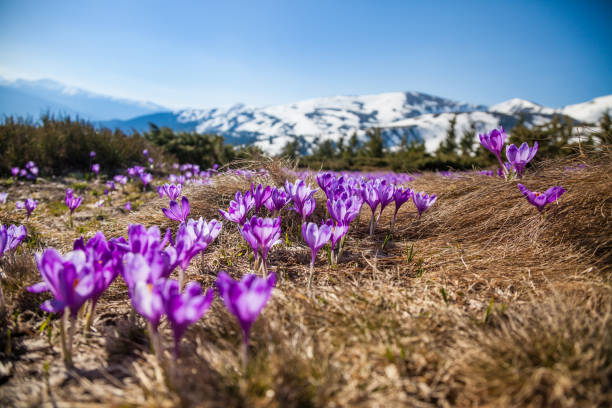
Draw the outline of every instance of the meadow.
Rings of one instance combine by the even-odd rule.
[[[121,174],[98,173],[49,176],[31,173],[32,165],[0,181],[0,193],[7,193],[0,214],[0,225],[24,225],[28,233],[19,246],[0,257],[5,308],[0,317],[0,406],[144,406],[367,407],[530,406],[612,406],[612,157],[609,146],[602,145],[569,156],[508,168],[500,178],[495,171],[396,173],[386,171],[331,173],[307,171],[279,159],[234,162],[227,166],[204,170],[146,159]],[[116,271],[92,303],[92,294],[72,293],[83,286],[81,275],[67,282],[59,310],[48,292],[30,289],[43,279],[35,257],[52,247],[61,255],[82,247],[100,231],[119,260],[107,261]],[[165,302],[167,291],[148,279],[156,263],[148,258],[146,268],[133,266],[141,248],[135,249],[136,234],[130,225],[159,228],[154,257],[165,257],[163,284],[179,279],[177,297],[185,283],[208,295],[194,294],[202,312],[186,324],[174,349],[178,320]],[[252,273],[259,285],[257,306],[250,320],[232,307],[244,286],[231,292],[232,279],[223,281],[222,270],[235,280]],[[188,220],[201,218],[223,223],[203,246],[186,250]],[[561,185],[563,190],[541,208],[530,202],[542,196],[523,194],[517,184],[537,192]],[[344,214],[354,212],[333,251],[329,238],[344,224],[334,216],[337,200]],[[415,194],[426,191],[431,202],[417,210]],[[397,200],[387,190],[408,194],[394,217]],[[136,269],[150,274],[141,282],[135,277]],[[28,217],[27,198],[38,202]],[[276,190],[280,204],[269,201]],[[388,202],[383,211],[375,200]],[[67,360],[66,347],[73,348]]]

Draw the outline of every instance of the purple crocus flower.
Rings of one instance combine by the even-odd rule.
[[[0,193],[0,202],[1,204],[5,204],[7,202],[8,194],[7,192],[4,192]]]
[[[157,188],[161,199],[165,194],[170,200],[177,200],[180,195],[181,195],[182,189],[182,185],[180,184],[165,184]]]
[[[148,149],[144,149],[142,152],[142,153],[144,156],[148,156],[149,152],[148,153]]]
[[[33,293],[51,292],[53,299],[43,302],[39,308],[50,313],[62,313],[61,337],[65,365],[69,368],[72,364],[72,337],[74,329],[74,321],[69,327],[67,339],[64,331],[68,319],[74,319],[82,305],[90,298],[94,288],[94,275],[92,265],[88,263],[84,252],[79,250],[71,252],[63,256],[53,248],[49,248],[36,257],[38,268],[43,281],[26,288]]]
[[[96,152],[94,151],[90,151],[89,156],[92,160],[96,155]]]
[[[284,191],[284,188],[273,188],[272,193],[270,197],[264,204],[269,211],[274,215],[276,214],[290,202],[291,200],[290,196]]]
[[[169,204],[170,209],[162,208],[162,211],[167,218],[181,222],[185,221],[190,212],[190,206],[187,197],[183,196],[181,200],[180,206],[176,201],[172,200]]]
[[[122,269],[122,254],[113,244],[108,242],[102,232],[99,231],[85,243],[83,237],[76,240],[73,245],[74,250],[80,250],[85,253],[87,263],[92,265],[94,278],[94,288],[91,294],[91,307],[89,310],[85,326],[85,333],[87,334],[93,320],[96,305],[99,298],[102,294],[110,285]]]
[[[395,202],[395,211],[392,219],[391,226],[391,230],[392,232],[395,223],[397,214],[401,206],[410,199],[413,194],[411,188],[404,188],[401,186],[397,186],[394,193],[393,198]]]
[[[518,177],[522,179],[522,174],[526,166],[533,158],[537,152],[538,148],[537,140],[531,149],[526,142],[523,142],[521,146],[518,149],[514,144],[507,146],[506,151],[506,156],[508,160],[512,165],[516,172]]]
[[[25,239],[27,232],[25,226],[21,225],[20,226],[12,225],[5,227],[4,225],[0,225],[0,231],[5,231],[6,235],[6,239],[5,244],[3,251],[0,251],[0,257],[4,253],[8,252],[9,250],[14,251],[21,242]]]
[[[21,201],[16,202],[16,205],[15,203],[17,209],[25,209],[27,213],[28,220],[31,214],[37,206],[38,202],[31,198],[27,198],[25,202]]]
[[[8,251],[8,235],[6,227],[4,225],[0,225],[0,258],[2,258],[3,254]],[[2,289],[2,285],[0,283],[0,313],[4,313],[6,308],[5,301]],[[0,281],[2,277],[0,273]]]
[[[165,283],[162,294],[164,309],[174,334],[174,355],[175,359],[178,357],[179,343],[187,328],[199,320],[209,308],[214,297],[214,289],[209,289],[203,296],[201,285],[197,282],[191,282],[186,285],[185,290],[181,293],[178,282],[173,279],[168,279]]]
[[[254,216],[240,229],[242,235],[251,247],[254,253],[255,261],[260,257],[264,273],[264,277],[267,276],[267,256],[272,246],[280,242],[281,230],[281,217],[275,218],[261,218]]]
[[[26,169],[21,169],[19,173],[19,176],[22,177],[26,177],[28,174],[28,170]]]
[[[20,168],[18,167],[11,167],[11,173],[14,178],[17,178],[19,176],[20,172]]]
[[[246,222],[247,215],[251,208],[253,208],[255,204],[250,191],[247,191],[243,196],[242,192],[238,191],[235,195],[235,199],[230,202],[227,212],[219,209],[219,212],[223,217],[229,221],[242,225]]]
[[[321,188],[323,191],[327,192],[335,180],[335,176],[330,172],[325,172],[323,173],[319,173],[316,175],[316,179],[318,184]]]
[[[216,281],[216,287],[226,307],[237,319],[243,332],[244,348],[243,360],[245,365],[247,361],[247,353],[250,330],[253,324],[270,298],[272,290],[276,283],[276,275],[273,273],[266,278],[261,278],[253,274],[244,275],[240,281],[233,280],[225,271],[221,271]]]
[[[115,182],[111,180],[108,180],[106,183],[106,187],[111,191],[115,191],[116,187]]]
[[[434,194],[430,195],[423,192],[418,193],[414,192],[412,194],[412,198],[418,212],[418,218],[420,218],[422,213],[424,212],[436,202],[437,196]]]
[[[548,204],[556,201],[566,190],[561,186],[554,186],[548,189],[543,193],[535,191],[530,191],[523,185],[519,183],[518,187],[521,193],[526,197],[530,204],[534,205],[538,210],[540,212],[542,212],[543,208]]]
[[[122,185],[124,185],[126,184],[128,180],[127,176],[123,175],[115,175],[113,179],[114,179],[114,181]]]
[[[166,248],[165,251],[169,256],[172,267],[180,266],[179,277],[179,285],[181,289],[183,285],[184,272],[193,258],[199,253],[203,252],[208,246],[218,235],[221,229],[222,224],[216,220],[211,220],[209,223],[201,218],[197,221],[190,219],[186,222],[181,223],[176,235],[175,244]],[[171,240],[171,235],[168,234],[168,240]]]
[[[91,295],[94,289],[94,278],[92,266],[87,264],[85,253],[79,250],[71,252],[63,256],[52,248],[48,248],[40,255],[36,257],[38,268],[43,281],[26,288],[33,293],[40,293],[50,290],[55,299],[44,301],[39,308],[50,313],[63,313],[65,308],[69,308],[72,317],[76,316],[79,309]]]
[[[333,231],[333,227],[328,224],[324,223],[319,227],[317,224],[311,222],[307,223],[305,221],[302,225],[302,235],[305,241],[311,249],[311,255],[310,272],[308,284],[309,293],[311,289],[312,279],[314,268],[314,263],[318,252],[326,243],[330,241]]]
[[[255,186],[252,182],[250,191],[254,200],[255,206],[255,214],[258,214],[259,210],[264,204],[270,198],[272,194],[272,189],[269,185],[264,188],[262,184],[258,184],[255,188]]]
[[[338,225],[348,225],[356,218],[360,211],[363,202],[360,196],[351,196],[345,195],[333,200],[328,198],[327,203],[327,207],[330,215]]]
[[[362,185],[361,194],[364,202],[368,204],[371,209],[372,214],[369,227],[370,235],[372,235],[374,231],[375,227],[375,216],[376,210],[380,202],[379,190],[376,187],[373,182],[369,182]]]
[[[153,177],[150,173],[142,172],[139,175],[139,176],[144,188],[146,188],[148,184],[152,181]]]
[[[208,221],[200,217],[198,220],[188,219],[186,226],[188,232],[194,239],[195,243],[195,247],[198,252],[204,251],[219,234],[222,228],[222,223],[215,219]]]
[[[65,193],[65,203],[67,207],[68,207],[70,211],[70,215],[72,215],[75,210],[80,206],[83,200],[82,196],[75,197],[72,189],[67,189]]]
[[[384,208],[392,202],[394,201],[394,196],[395,186],[389,183],[385,180],[378,180],[374,183],[378,191],[378,195],[380,200],[381,208],[378,218],[382,215]]]
[[[292,209],[299,213],[302,217],[303,222],[314,211],[314,207],[316,203],[313,197],[313,195],[318,189],[313,189],[302,180],[298,179],[292,184],[287,180],[285,183],[285,190],[289,195],[293,201],[294,205]]]
[[[100,165],[95,163],[91,166],[91,168],[92,172],[96,174],[97,177],[100,171]]]
[[[332,219],[329,219],[324,223],[332,228],[332,234],[330,239],[331,245],[331,262],[336,265],[338,261],[338,257],[339,256],[335,255],[335,250],[339,243],[344,237],[347,233],[349,228],[349,224],[335,224]]]
[[[132,207],[131,202],[128,201],[124,206],[124,209],[129,212],[133,211],[132,210]]]
[[[501,153],[505,143],[507,136],[502,126],[500,129],[493,129],[491,132],[483,134],[479,134],[479,136],[481,143],[484,147],[495,155],[501,167],[502,171],[506,171],[501,158]]]

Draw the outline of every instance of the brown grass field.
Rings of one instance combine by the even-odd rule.
[[[177,227],[159,209],[168,203],[154,192],[140,193],[135,186],[114,194],[112,205],[94,209],[94,192],[103,190],[102,183],[76,184],[79,180],[51,179],[34,184],[2,182],[11,202],[1,207],[0,223],[26,223],[29,237],[13,261],[2,264],[7,277],[2,283],[9,308],[0,321],[0,406],[115,407],[149,406],[256,407],[419,407],[441,406],[536,407],[603,407],[612,406],[612,155],[607,148],[596,153],[543,163],[528,171],[522,182],[529,188],[541,191],[558,183],[568,189],[558,202],[547,207],[543,219],[518,191],[515,182],[472,174],[455,179],[426,173],[409,183],[412,188],[438,194],[438,202],[418,221],[413,203],[402,206],[393,238],[383,246],[393,208],[386,209],[373,238],[367,235],[369,209],[364,206],[359,222],[351,225],[344,255],[337,268],[331,269],[322,251],[315,266],[314,297],[307,296],[309,250],[299,235],[298,214],[283,211],[283,237],[287,231],[287,242],[273,248],[269,263],[280,278],[271,299],[253,328],[248,367],[241,366],[239,326],[217,297],[204,317],[189,329],[181,343],[178,365],[171,365],[171,329],[163,322],[161,328],[167,346],[165,363],[159,365],[149,347],[143,319],[129,324],[130,304],[124,283],[119,276],[100,300],[91,337],[84,338],[80,320],[74,346],[75,369],[67,371],[62,364],[57,317],[50,319],[37,307],[45,297],[28,293],[25,287],[40,280],[33,255],[49,245],[66,252],[79,235],[90,236],[100,228],[109,238],[126,234],[129,223]],[[220,269],[238,278],[250,268],[245,244],[235,226],[226,221],[220,235],[203,257],[193,259],[187,277],[211,288]],[[187,186],[185,193],[192,205],[191,217],[220,218],[216,209],[226,207],[234,192],[251,186],[244,178],[220,174],[211,186]],[[86,203],[75,213],[73,228],[69,228],[67,211],[62,203],[65,188],[71,185],[86,190]],[[278,162],[251,163],[252,167],[267,167],[271,175],[258,181],[280,186],[286,177]],[[14,208],[14,201],[33,196],[41,202],[29,221]],[[314,221],[324,217],[323,193],[319,190]],[[129,215],[120,210],[128,199],[137,206]],[[587,167],[574,171],[564,169],[582,163]]]

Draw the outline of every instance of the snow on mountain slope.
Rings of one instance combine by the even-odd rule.
[[[91,120],[129,119],[134,117],[168,110],[168,109],[152,103],[114,97],[91,92],[55,81],[46,79],[32,81],[20,79],[12,81],[0,78],[0,114],[8,115],[29,116],[38,118],[41,112],[65,114]]]
[[[309,142],[331,138],[336,140],[355,131],[362,136],[367,129],[385,123],[391,123],[408,118],[430,113],[484,111],[487,107],[454,101],[422,93],[412,92],[394,92],[375,95],[355,96],[341,96],[306,100],[291,104],[254,108],[237,105],[228,109],[186,110],[178,112],[178,123],[198,121],[196,131],[204,133],[218,133],[227,136],[235,143],[254,143],[271,154],[277,154],[292,136],[302,136]]]
[[[551,115],[555,113],[555,109],[550,108],[519,98],[515,98],[508,100],[492,106],[489,109],[490,112],[496,112],[508,115],[517,115],[521,113],[540,114],[546,114]]]
[[[330,139],[337,142],[342,136],[350,136],[354,131],[363,140],[369,128],[382,128],[386,146],[392,148],[404,140],[425,140],[427,151],[433,151],[444,137],[451,118],[457,113],[457,133],[460,137],[473,121],[478,132],[483,132],[502,125],[509,130],[518,123],[520,116],[530,126],[547,123],[555,114],[568,114],[579,121],[590,121],[612,107],[612,96],[597,98],[592,101],[557,109],[550,108],[517,98],[495,105],[488,109],[484,106],[467,104],[418,92],[395,92],[375,95],[355,96],[342,96],[311,99],[289,104],[264,107],[250,107],[240,104],[228,108],[190,109],[144,116],[127,121],[104,122],[107,126],[120,127],[125,130],[146,130],[150,122],[180,130],[222,134],[228,143],[239,145],[254,144],[269,154],[278,154],[285,144],[298,137],[312,148],[319,141]]]
[[[587,102],[566,106],[560,110],[560,112],[583,122],[592,123],[596,123],[600,119],[604,112],[609,111],[612,115],[612,95],[599,97]]]

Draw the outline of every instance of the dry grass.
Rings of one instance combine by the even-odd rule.
[[[118,279],[102,297],[94,325],[96,332],[88,341],[76,335],[76,370],[68,375],[60,362],[57,322],[52,320],[41,334],[38,330],[46,318],[36,307],[42,298],[25,292],[24,287],[37,280],[32,252],[50,244],[68,250],[80,227],[89,236],[99,227],[109,236],[125,235],[129,223],[175,227],[158,209],[168,203],[154,194],[129,190],[114,198],[114,208],[85,209],[76,214],[76,227],[70,230],[65,215],[53,215],[53,201],[59,201],[69,180],[9,187],[9,197],[36,195],[42,203],[27,227],[37,235],[6,269],[9,279],[3,283],[10,309],[0,324],[0,405],[9,406],[214,406],[300,407],[317,406],[493,406],[609,406],[612,402],[612,291],[610,279],[612,255],[612,162],[608,152],[561,162],[544,163],[522,181],[529,188],[541,190],[561,183],[568,192],[547,210],[544,219],[525,200],[514,183],[482,176],[466,176],[454,180],[427,173],[410,183],[413,188],[439,194],[438,203],[418,221],[411,203],[400,210],[393,239],[382,248],[393,209],[387,209],[373,238],[367,236],[368,209],[364,209],[358,224],[350,228],[346,252],[338,268],[329,268],[322,253],[316,264],[314,299],[306,295],[308,251],[299,238],[299,218],[287,213],[282,222],[289,242],[273,249],[269,262],[282,278],[267,307],[253,329],[250,364],[245,371],[240,363],[238,325],[219,300],[182,340],[178,367],[159,367],[150,352],[143,322],[135,327],[128,322],[129,306],[124,284]],[[202,259],[196,258],[187,272],[188,278],[211,286],[219,269],[238,277],[249,269],[248,253],[235,226],[225,223],[224,230]],[[186,189],[194,217],[218,218],[217,208],[225,208],[237,189],[245,190],[251,183],[238,176],[219,175],[212,186],[194,186]],[[282,162],[244,163],[254,169],[265,166],[271,175],[263,181],[280,185],[286,177]],[[119,209],[128,197],[142,204],[136,212],[125,214]],[[2,223],[21,221],[21,215],[11,209],[0,214]],[[567,173],[563,167],[584,163],[584,169]],[[162,323],[164,338],[170,344],[170,329]],[[319,208],[313,218],[324,217],[324,208]]]

